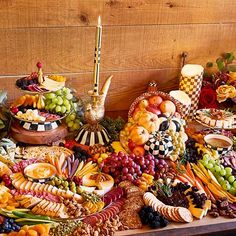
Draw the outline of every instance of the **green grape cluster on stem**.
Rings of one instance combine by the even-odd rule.
[[[232,194],[235,195],[236,193],[236,179],[234,175],[232,173],[232,168],[230,167],[225,167],[221,164],[219,160],[215,160],[210,157],[210,155],[206,154],[204,154],[202,160],[198,161],[201,162],[204,166],[204,167],[211,171],[212,173],[216,178],[218,182],[222,187],[224,190],[228,191]]]
[[[65,87],[55,92],[52,92],[45,95],[45,110],[52,112],[54,112],[58,114],[62,114],[63,115],[70,112],[72,108],[73,104],[72,100],[73,98],[73,94],[71,93],[71,89]]]

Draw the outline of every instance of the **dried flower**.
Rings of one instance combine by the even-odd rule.
[[[220,103],[225,101],[229,98],[234,98],[236,95],[236,91],[235,87],[234,87],[230,85],[222,85],[218,87],[216,91],[217,95],[217,99]]]

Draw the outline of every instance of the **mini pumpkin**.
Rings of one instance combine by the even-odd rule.
[[[145,111],[147,112],[143,112],[140,114],[136,114],[140,116],[139,117],[137,120],[138,125],[142,126],[143,127],[150,133],[151,133],[155,132],[159,130],[159,127],[160,123],[157,115],[156,115],[151,112]]]
[[[147,151],[151,154],[156,157],[164,157],[171,153],[173,150],[174,149],[171,136],[170,136],[165,132],[162,131],[160,132],[153,133],[149,135],[149,140],[145,143],[144,148]]]
[[[136,126],[131,130],[129,138],[137,145],[142,145],[148,141],[149,137],[149,133],[144,127],[140,126]]]
[[[173,130],[175,132],[180,132],[181,130],[182,124],[180,119],[172,117],[173,118],[167,118],[166,116],[162,115],[163,116],[159,117],[159,123],[160,121],[159,130],[160,131]]]

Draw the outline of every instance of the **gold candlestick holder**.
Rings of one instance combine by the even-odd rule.
[[[101,125],[98,123],[104,118],[105,110],[105,101],[110,85],[112,76],[110,76],[106,81],[104,84],[100,94],[94,94],[93,90],[88,92],[91,98],[91,99],[84,107],[84,114],[85,120],[87,124],[81,127],[75,139],[78,143],[89,146],[91,146],[95,144],[101,144],[103,145],[109,143],[110,141],[109,135],[105,128]]]

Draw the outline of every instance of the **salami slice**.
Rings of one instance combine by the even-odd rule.
[[[101,221],[105,221],[109,219],[110,218],[112,218],[119,213],[124,202],[124,201],[125,200],[121,199],[116,202],[113,203],[103,210],[102,211],[91,216],[86,217],[83,221],[85,223],[89,224],[93,226],[96,225],[97,222],[101,220]]]
[[[104,195],[103,201],[104,201],[106,205],[110,205],[109,204],[116,201],[122,197],[124,193],[123,189],[121,187],[117,187],[115,188],[114,188]]]
[[[83,221],[83,223],[89,224],[93,226],[96,225],[96,224],[98,221],[97,217],[93,215],[93,216],[86,217]]]

